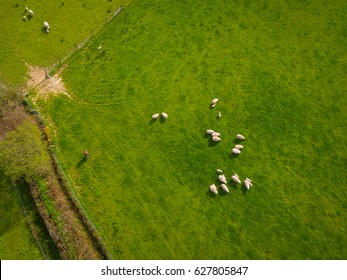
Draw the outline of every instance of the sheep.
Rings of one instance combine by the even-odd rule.
[[[234,148],[238,149],[239,150],[243,149],[243,145],[237,144],[237,146],[236,144]]]
[[[221,188],[227,193],[229,193],[229,189],[228,188],[226,185],[227,184],[221,184]]]
[[[29,8],[27,7],[25,7],[25,11],[28,12],[29,10]]]
[[[213,130],[209,129],[205,132],[208,134],[213,134],[215,132]]]
[[[221,118],[222,114],[221,116],[221,112],[218,113],[218,118]]]
[[[164,119],[166,120],[168,118],[168,114],[164,112],[161,113],[163,114],[161,114]]]
[[[24,14],[23,19],[25,22],[27,19],[27,18]]]
[[[213,185],[210,185],[210,191],[215,194],[218,194],[217,187],[216,188],[215,184],[211,184]]]
[[[252,183],[252,180],[248,178],[246,178],[244,182],[244,185],[248,191],[252,185],[251,181]]]
[[[102,45],[100,45],[97,49],[97,50],[101,50],[102,49]]]
[[[152,115],[152,119],[154,120],[159,119],[157,118],[161,115],[159,113],[155,113],[157,114]]]
[[[219,173],[223,173],[223,170],[219,169],[217,169],[216,172]]]
[[[212,100],[211,107],[214,108],[219,100],[218,98],[215,98]]]
[[[218,98],[214,98],[212,101],[212,104],[216,104],[219,100]]]
[[[216,132],[213,132],[212,135],[212,137],[220,137],[220,133]]]
[[[233,148],[232,151],[232,153],[237,155],[241,153],[242,152],[238,149],[237,148]]]
[[[213,136],[212,139],[212,141],[216,142],[220,142],[221,140],[221,138],[217,136]]]
[[[239,184],[241,184],[241,181],[238,175],[236,174],[235,174],[231,176],[231,179],[235,182]]]
[[[45,21],[43,24],[44,24],[44,26],[46,29],[50,29],[49,23]]]
[[[225,175],[219,175],[218,178],[221,183],[227,184],[227,181]]]
[[[29,8],[28,12],[30,16],[34,16],[34,12],[30,9]]]
[[[241,134],[237,134],[236,137],[237,139],[241,140],[245,140],[245,137],[242,135]]]

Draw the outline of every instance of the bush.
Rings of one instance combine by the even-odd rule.
[[[17,129],[6,134],[0,144],[0,168],[4,170],[5,174],[10,177],[14,181],[23,178],[29,183],[34,182],[37,178],[45,176],[47,174],[50,161],[46,148],[41,138],[41,133],[38,127],[26,120],[24,123],[17,127]]]

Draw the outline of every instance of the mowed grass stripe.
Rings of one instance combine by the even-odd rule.
[[[191,1],[177,4],[170,1],[151,2],[143,1],[134,4],[114,21],[84,49],[74,55],[63,77],[74,99],[60,96],[39,103],[42,109],[55,125],[62,160],[82,202],[116,258],[131,259],[345,259],[346,194],[341,186],[347,184],[342,175],[346,164],[345,109],[343,57],[344,49],[342,1],[326,4],[295,1],[281,4],[265,1],[235,3]],[[208,189],[209,184],[216,182],[215,168],[225,169],[228,179],[235,172],[243,178],[253,178],[254,186],[249,193],[242,187],[229,184],[230,194],[213,197]],[[229,155],[237,132],[247,136],[241,156]],[[223,141],[215,146],[204,134],[207,128],[221,132]],[[150,122],[151,114],[164,112],[170,114],[167,122]],[[76,168],[84,147],[90,151],[92,157]],[[214,96],[221,99],[213,111],[208,105]],[[222,111],[222,118],[217,120],[217,112]]]

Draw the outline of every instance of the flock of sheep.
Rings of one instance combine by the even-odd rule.
[[[25,15],[23,15],[23,20],[25,21],[32,18],[33,17],[35,13],[32,11],[34,10],[32,10],[27,7],[25,7],[25,12],[29,13],[28,14],[27,16]],[[49,23],[45,21],[43,24],[44,26],[44,28],[48,34],[49,30],[50,32],[50,27]]]
[[[220,184],[221,189],[227,193],[229,193],[229,190],[227,186],[227,180],[222,170],[218,169],[217,168],[217,173],[219,173],[218,178],[219,182],[220,180],[221,186]],[[211,129],[206,130],[206,134],[211,135],[211,138],[213,142],[221,142],[221,137],[220,139],[221,134]],[[232,153],[236,155],[240,155],[242,148],[243,150],[243,145],[239,144],[236,144],[232,149]],[[152,115],[152,120],[156,120],[157,119],[161,116],[164,120],[168,119],[168,114],[164,112],[160,113],[162,114],[156,113]],[[244,181],[244,185],[247,190],[249,190],[252,185],[252,180],[248,178],[247,177]],[[237,184],[241,184],[241,180],[237,174],[235,174],[231,176],[231,178]],[[215,194],[218,194],[218,190],[216,185],[211,183],[210,187],[210,191]],[[218,98],[214,98],[211,104],[211,108],[214,108],[217,104],[219,100]],[[235,138],[242,141],[246,138],[241,134],[237,134]],[[221,118],[221,112],[218,113],[218,118]]]
[[[227,180],[222,170],[218,169],[217,168],[217,173],[219,173],[218,178],[219,182],[220,180],[221,186],[220,184],[221,189],[227,193],[229,193],[229,190],[227,186]],[[212,141],[216,142],[220,142],[221,141],[220,134],[219,132],[215,132],[214,130],[209,129],[205,132],[212,136]],[[241,153],[241,149],[243,149],[243,145],[239,144],[236,144],[232,149],[232,153],[236,155],[240,154]],[[248,178],[247,177],[244,181],[244,185],[247,190],[249,190],[252,185],[252,180]],[[237,184],[241,184],[241,180],[237,174],[235,174],[231,176],[231,178]],[[210,187],[210,191],[215,194],[218,194],[218,190],[216,185],[211,183]],[[218,98],[214,98],[211,104],[211,108],[215,107],[219,100]],[[241,134],[237,134],[235,139],[241,140],[245,140],[245,137]],[[218,113],[218,118],[221,118],[221,112]]]

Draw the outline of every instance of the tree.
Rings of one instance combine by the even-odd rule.
[[[16,128],[17,129],[7,133],[0,143],[0,168],[4,170],[5,174],[10,177],[13,181],[23,178],[29,183],[33,182],[36,178],[45,176],[47,174],[50,160],[47,150],[41,138],[41,133],[38,127],[28,121],[26,121]]]

